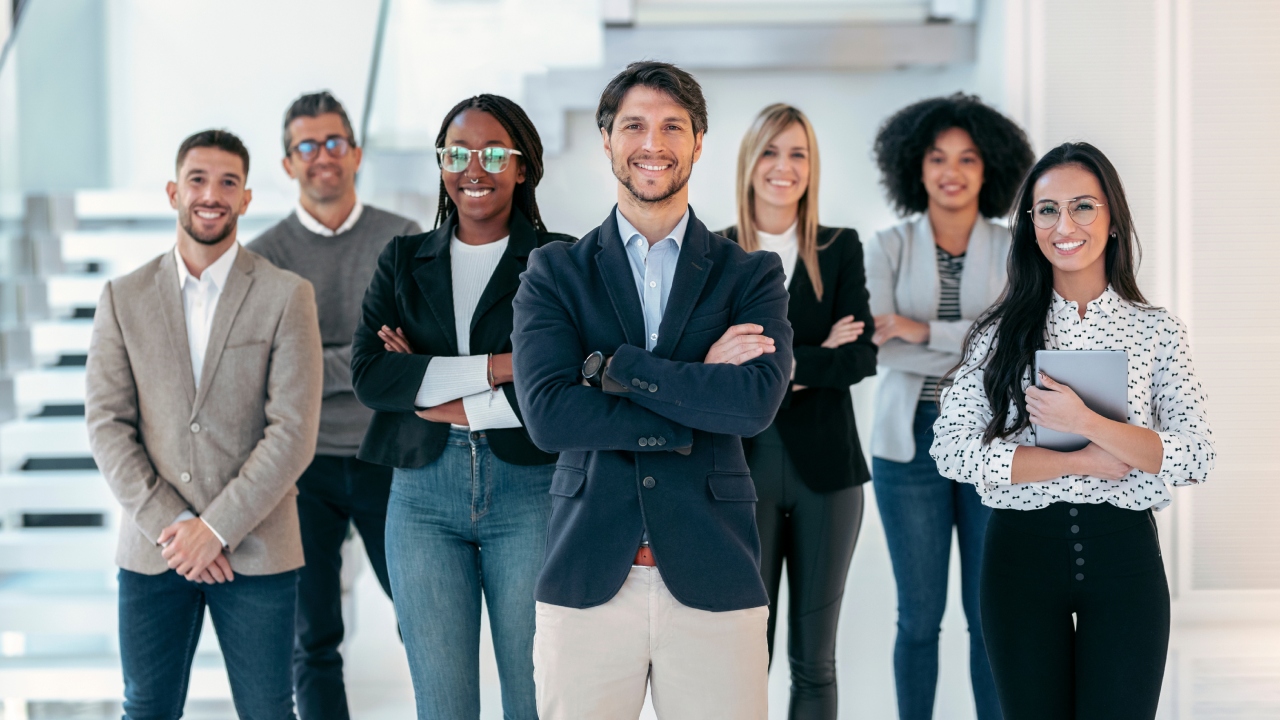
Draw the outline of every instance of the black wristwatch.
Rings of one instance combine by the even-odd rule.
[[[585,382],[594,387],[601,388],[602,384],[602,380],[605,364],[605,355],[600,351],[594,351],[584,361],[581,368],[581,374]]]

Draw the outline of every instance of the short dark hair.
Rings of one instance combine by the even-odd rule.
[[[290,153],[292,141],[289,125],[296,119],[300,117],[317,117],[324,114],[336,114],[340,118],[349,143],[353,146],[357,145],[353,127],[343,105],[328,91],[321,91],[315,93],[305,94],[296,99],[285,113],[283,125],[283,140],[284,152],[286,156]]]
[[[641,61],[632,63],[610,81],[602,92],[596,113],[598,127],[610,133],[619,107],[628,91],[635,86],[643,86],[666,93],[689,113],[695,134],[705,133],[708,127],[707,105],[700,86],[692,75],[672,64],[654,61]]]
[[[209,147],[216,148],[240,157],[243,163],[244,174],[246,181],[249,170],[249,153],[246,147],[239,137],[226,130],[216,129],[210,129],[193,134],[185,139],[180,146],[176,158],[175,168],[178,172],[191,149]]]
[[[984,217],[994,218],[1006,215],[1023,178],[1035,157],[1025,134],[1018,125],[974,96],[957,93],[949,96],[927,99],[904,108],[886,120],[877,133],[874,145],[874,154],[889,201],[902,216],[923,212],[928,208],[928,196],[922,180],[922,166],[925,155],[942,132],[952,128],[961,128],[969,134],[983,160],[984,176],[979,198],[979,211]]]
[[[538,232],[546,231],[536,200],[536,188],[543,175],[543,147],[536,128],[524,110],[515,102],[505,97],[491,94],[480,94],[459,102],[444,117],[434,145],[438,148],[444,147],[449,127],[456,117],[465,111],[473,109],[487,113],[497,120],[510,136],[515,147],[521,154],[516,161],[522,163],[525,171],[525,181],[516,186],[513,199],[514,207],[521,212]],[[442,171],[439,189],[439,198],[435,224],[438,228],[456,209],[446,190]]]

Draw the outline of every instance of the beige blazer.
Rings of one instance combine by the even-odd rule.
[[[999,297],[1007,282],[1007,259],[1011,243],[1009,228],[980,217],[971,232],[960,283],[961,321],[938,321],[940,290],[935,244],[927,214],[920,216],[878,233],[865,251],[866,274],[872,315],[896,314],[930,324],[930,340],[926,345],[914,344],[895,338],[880,346],[877,358],[880,380],[877,390],[871,448],[872,456],[898,462],[910,462],[916,453],[913,422],[926,376],[945,376],[962,358],[964,338],[975,319]]]
[[[116,554],[119,567],[152,576],[169,570],[156,539],[186,509],[202,517],[227,541],[232,569],[246,575],[274,574],[298,568],[304,563],[296,504],[296,480],[312,460],[317,437],[323,378],[322,346],[312,284],[241,247],[219,297],[198,392],[194,380],[174,251],[169,251],[134,272],[107,283],[97,307],[87,365],[86,414],[93,456],[124,511]]]

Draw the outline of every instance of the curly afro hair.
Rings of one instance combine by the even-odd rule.
[[[925,155],[940,133],[951,128],[960,128],[969,133],[984,162],[984,181],[979,196],[979,212],[986,218],[1000,217],[1008,212],[1024,175],[1036,159],[1025,134],[1015,123],[974,96],[957,93],[950,96],[927,99],[903,108],[884,122],[875,139],[874,152],[888,199],[901,216],[924,212],[928,206],[928,196],[922,180],[922,166]]]

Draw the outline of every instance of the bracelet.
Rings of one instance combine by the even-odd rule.
[[[497,390],[493,367],[493,354],[489,352],[487,360],[487,380],[490,387],[491,391],[496,392]]]

